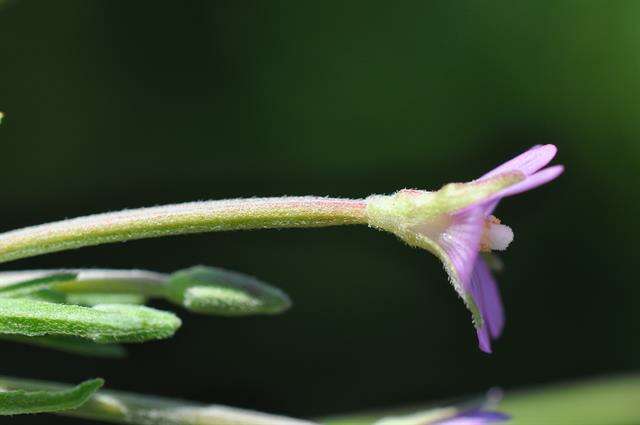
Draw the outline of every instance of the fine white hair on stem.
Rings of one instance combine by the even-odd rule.
[[[273,228],[318,227],[353,224],[366,224],[365,212],[366,200],[306,196],[298,197],[253,198],[193,202],[99,214],[29,227],[0,234],[0,263],[47,253],[95,245],[139,239],[191,233]]]

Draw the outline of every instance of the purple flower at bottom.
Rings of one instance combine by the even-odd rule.
[[[504,312],[498,288],[486,262],[479,253],[505,250],[513,240],[513,231],[492,215],[498,204],[503,198],[525,192],[551,181],[564,172],[561,165],[544,168],[555,156],[557,149],[554,145],[538,145],[503,164],[476,180],[466,183],[449,184],[434,192],[410,189],[401,190],[391,195],[375,195],[368,198],[367,216],[371,226],[394,233],[410,245],[428,250],[441,260],[453,286],[471,312],[481,350],[491,353],[491,340],[499,338],[504,326]]]
[[[488,392],[487,397],[461,405],[456,405],[423,411],[403,416],[395,416],[385,417],[377,421],[374,425],[486,425],[500,423],[510,420],[510,416],[493,410],[502,399],[502,391],[498,389],[493,389]]]
[[[430,423],[427,425],[484,425],[505,422],[510,420],[510,416],[503,413],[492,411],[485,411],[477,409],[462,412],[453,417]]]

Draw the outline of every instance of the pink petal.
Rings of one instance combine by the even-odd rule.
[[[437,254],[443,262],[451,282],[458,293],[463,299],[467,299],[470,294],[470,280],[472,271],[478,255],[480,242],[484,229],[486,217],[484,207],[470,207],[453,214],[436,217],[432,220],[428,220],[416,226],[412,230],[436,244],[440,250]]]
[[[564,167],[560,165],[550,167],[546,168],[530,176],[526,179],[507,188],[495,195],[495,196],[500,198],[514,195],[528,191],[551,181],[558,177],[564,171]]]
[[[475,264],[471,278],[471,294],[483,318],[483,325],[477,329],[477,333],[480,347],[483,351],[491,353],[491,339],[496,339],[501,335],[505,322],[505,317],[501,297],[496,282],[491,273],[484,259],[478,258]]]
[[[455,275],[449,270],[451,280],[460,288],[457,288],[463,298],[470,292],[470,281],[473,270],[479,251],[480,240],[484,230],[485,214],[483,208],[472,208],[457,213],[453,215],[451,224],[441,233],[437,239],[438,244],[446,254],[455,274]]]
[[[494,176],[505,172],[514,171],[519,171],[528,176],[533,174],[549,163],[555,156],[557,152],[556,146],[549,144],[545,145],[537,145],[525,152],[501,165],[481,177],[479,180]]]
[[[522,193],[528,191],[545,184],[555,179],[564,171],[564,167],[560,165],[550,167],[546,168],[528,177],[524,180],[493,195],[488,199],[483,201],[486,214],[491,215],[502,198]]]
[[[490,216],[496,208],[500,200],[500,198],[496,199],[494,199],[484,204],[485,212],[485,216]]]
[[[476,329],[479,347],[483,352],[491,354],[492,353],[491,344],[491,339],[489,333],[488,328],[485,323],[482,326]]]

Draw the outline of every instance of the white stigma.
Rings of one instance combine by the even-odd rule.
[[[505,225],[493,222],[489,224],[486,234],[487,241],[490,249],[493,250],[497,250],[501,251],[506,250],[514,238],[514,234],[511,228]]]

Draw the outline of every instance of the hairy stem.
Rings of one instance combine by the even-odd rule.
[[[181,234],[248,229],[315,227],[354,224],[366,224],[365,212],[366,201],[362,199],[357,200],[316,197],[281,197],[277,198],[255,198],[194,202],[100,214],[93,215],[20,229],[0,234],[0,262],[4,262],[54,252],[108,243]]]
[[[86,403],[78,409],[58,412],[62,415],[121,424],[150,425],[316,425],[312,422],[218,405],[202,405],[190,402],[112,391],[101,390],[97,393]],[[70,386],[54,383],[6,377],[0,377],[0,390],[58,390],[70,388]]]

